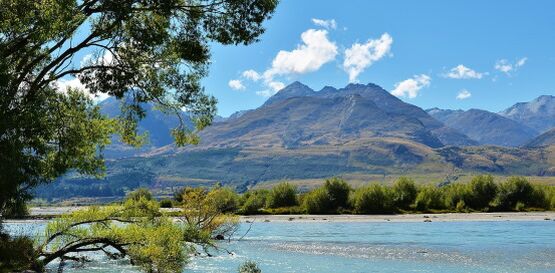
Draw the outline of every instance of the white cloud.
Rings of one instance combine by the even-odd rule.
[[[108,95],[103,93],[95,94],[91,94],[84,84],[80,82],[81,81],[77,78],[72,78],[74,79],[60,79],[55,82],[55,85],[59,88],[59,92],[66,93],[68,92],[70,88],[73,90],[77,90],[82,92],[93,100],[100,101],[104,100],[110,96]]]
[[[327,29],[335,29],[337,28],[337,24],[335,20],[336,19],[326,20],[314,18],[313,17],[312,21],[315,25],[326,28]]]
[[[411,78],[405,80],[395,84],[395,89],[391,92],[394,96],[401,97],[415,98],[417,96],[421,89],[430,85],[431,79],[428,75],[422,74],[420,75],[416,75]]]
[[[445,75],[447,78],[458,79],[480,79],[483,77],[483,73],[476,72],[476,71],[469,68],[461,64],[451,69],[450,72]]]
[[[277,81],[272,81],[268,83],[267,82],[268,88],[269,86],[272,90],[277,92],[285,87],[285,84],[281,82]]]
[[[245,90],[245,87],[240,80],[231,80],[228,82],[228,86],[234,90]]]
[[[327,36],[328,32],[325,30],[319,30],[309,29],[301,34],[301,38],[304,43],[291,51],[280,50],[272,62],[272,67],[264,72],[264,77],[268,82],[276,75],[303,74],[316,71],[325,64],[335,59],[337,52],[337,47],[335,43],[330,41]]]
[[[520,59],[519,59],[515,65],[515,67],[519,67],[523,66],[526,62],[527,61],[527,57],[525,57]]]
[[[387,33],[384,33],[379,39],[373,40],[369,40],[364,44],[356,43],[351,46],[351,48],[345,50],[345,59],[343,63],[343,68],[349,75],[349,82],[355,82],[359,74],[363,72],[368,67],[385,56],[390,51],[393,40],[391,36]]]
[[[494,68],[499,71],[509,75],[511,71],[515,71],[519,69],[520,67],[524,66],[527,61],[527,57],[523,57],[515,62],[514,64],[505,59],[498,60],[495,65]]]
[[[242,76],[247,79],[254,81],[257,81],[261,79],[261,75],[257,72],[255,70],[249,69],[251,70],[247,70],[242,73]]]
[[[466,89],[462,89],[458,94],[456,97],[456,99],[460,100],[464,100],[470,98],[472,94],[467,90]]]

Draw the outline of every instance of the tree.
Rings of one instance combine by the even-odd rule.
[[[490,206],[490,204],[496,196],[498,188],[494,181],[493,176],[489,175],[481,175],[473,178],[468,186],[469,190],[468,191],[470,195],[468,200],[466,202],[469,207],[473,209],[480,210]]]
[[[351,188],[344,180],[336,177],[330,179],[326,179],[324,186],[330,198],[330,205],[332,209],[336,209],[341,207],[343,208],[347,207]]]
[[[298,204],[296,193],[297,193],[297,187],[287,182],[283,182],[273,187],[268,196],[267,201],[267,207],[272,208],[285,207],[294,206]]]
[[[386,213],[391,212],[391,199],[388,192],[387,188],[381,185],[377,184],[374,184],[358,189],[354,192],[352,200],[352,205],[356,213],[367,214]]]
[[[409,209],[414,202],[417,194],[417,189],[414,181],[410,179],[405,177],[401,177],[395,181],[392,187],[392,192],[393,202],[396,207],[402,209]]]
[[[117,131],[125,143],[139,145],[144,140],[136,133],[137,123],[145,114],[141,105],[146,102],[155,103],[159,109],[181,115],[179,110],[186,109],[195,124],[194,128],[186,128],[183,122],[171,132],[178,145],[198,142],[197,132],[211,123],[215,113],[216,100],[205,93],[200,81],[207,73],[210,56],[210,44],[249,44],[256,41],[264,31],[262,23],[271,16],[277,4],[277,0],[174,0],[154,1],[132,0],[56,0],[48,1],[0,0],[0,108],[0,213],[28,198],[30,190],[40,183],[48,182],[72,169],[88,174],[99,175],[103,170],[102,148],[108,143],[110,135]],[[123,112],[115,122],[105,118],[85,93],[94,95],[105,94],[121,99]],[[76,78],[83,84],[83,88],[61,88],[60,81]],[[87,53],[87,59],[79,59]]]

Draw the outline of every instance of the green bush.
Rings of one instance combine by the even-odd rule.
[[[416,198],[417,192],[417,188],[413,180],[409,179],[405,177],[402,177],[396,180],[391,189],[391,192],[394,206],[400,209],[409,209],[414,202]]]
[[[168,199],[164,199],[159,202],[160,203],[160,207],[163,208],[172,208],[173,206],[172,200]]]
[[[325,181],[324,187],[327,192],[329,199],[329,209],[333,210],[337,210],[339,208],[344,208],[348,206],[349,196],[351,189],[349,185],[343,180],[339,178],[334,177]]]
[[[493,203],[497,210],[515,210],[518,202],[522,203],[522,206],[528,206],[533,204],[534,189],[532,185],[525,178],[521,177],[510,177],[508,180],[500,184],[499,187],[498,193]]]
[[[297,193],[297,189],[294,185],[284,182],[273,187],[268,196],[267,201],[267,207],[272,208],[284,207],[295,206],[298,204],[296,193]]]
[[[422,211],[426,211],[434,209],[444,209],[444,200],[442,191],[438,188],[434,186],[425,186],[419,189],[415,202],[415,206],[417,210]]]
[[[332,210],[331,206],[332,200],[325,187],[321,187],[310,192],[305,196],[303,201],[303,205],[306,211],[311,214],[318,214],[327,213]]]
[[[30,270],[38,272],[43,272],[39,262],[36,259],[39,255],[34,247],[34,241],[31,237],[17,236],[11,237],[0,230],[0,272],[20,272],[26,270]]]
[[[261,270],[255,262],[251,261],[247,261],[241,265],[238,270],[239,273],[259,273],[263,272]]]
[[[467,209],[467,203],[470,198],[469,188],[467,184],[458,183],[454,183],[446,186],[442,188],[445,207],[451,210],[463,211]]]
[[[255,214],[259,213],[261,209],[263,209],[266,203],[266,200],[269,193],[267,190],[258,190],[254,191],[249,191],[242,195],[240,202],[242,204],[240,209],[240,213],[245,214]]]
[[[146,188],[139,188],[127,194],[126,199],[126,200],[130,200],[131,199],[137,201],[143,198],[150,201],[151,199],[152,201],[152,195],[150,191]]]
[[[234,212],[238,210],[239,206],[239,197],[236,192],[232,189],[228,187],[217,187],[209,191],[207,195],[207,199],[211,202],[218,211],[225,213]]]
[[[392,211],[391,207],[392,203],[391,197],[388,193],[387,188],[382,186],[378,184],[374,184],[369,186],[357,189],[353,194],[352,203],[353,208],[356,213],[367,214],[388,213]]]
[[[498,186],[494,182],[493,176],[489,175],[481,175],[473,178],[469,184],[468,188],[469,195],[467,200],[465,200],[467,205],[471,208],[477,210],[481,210],[489,206],[496,196],[498,190]]]

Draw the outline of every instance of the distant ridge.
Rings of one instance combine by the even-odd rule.
[[[446,125],[459,131],[471,138],[475,140],[480,144],[514,147],[520,146],[525,144],[538,135],[537,131],[515,121],[497,114],[483,110],[475,109],[471,109],[466,111],[458,110],[445,110],[433,108],[426,111],[431,115]]]
[[[543,95],[529,102],[521,102],[514,105],[499,113],[501,115],[507,117],[527,126],[532,128],[541,133],[548,131],[555,126],[555,96],[549,95]]]

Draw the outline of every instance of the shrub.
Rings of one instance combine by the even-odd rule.
[[[209,191],[207,195],[207,199],[211,202],[218,211],[225,213],[233,212],[237,210],[239,206],[239,198],[236,192],[232,189],[228,187],[217,187]]]
[[[386,188],[378,184],[374,184],[369,186],[357,189],[353,194],[352,203],[355,213],[366,213],[370,214],[375,213],[386,213],[391,212],[391,199]]]
[[[398,208],[403,209],[409,209],[414,202],[417,194],[417,189],[415,184],[413,180],[403,177],[401,177],[394,183],[391,190],[393,204]]]
[[[343,180],[339,178],[334,177],[325,181],[324,187],[327,192],[329,199],[329,209],[336,210],[341,207],[343,208],[347,207],[350,193],[351,189],[349,185]]]
[[[444,208],[444,203],[442,191],[438,188],[434,186],[425,186],[420,189],[418,193],[415,201],[415,205],[416,209],[422,211],[426,211],[432,209],[440,209]]]
[[[499,186],[498,193],[493,203],[496,208],[500,210],[514,210],[518,202],[521,202],[524,206],[528,206],[533,203],[534,188],[525,178],[521,177],[511,177]]]
[[[152,195],[150,191],[146,188],[139,188],[127,194],[126,199],[126,200],[130,200],[131,199],[137,201],[143,198],[147,200],[152,200]]]
[[[304,207],[307,212],[313,214],[323,213],[327,213],[332,210],[331,206],[332,202],[331,197],[325,187],[321,187],[310,192],[304,197],[303,204]]]
[[[164,199],[160,201],[160,207],[163,208],[172,208],[173,206],[172,200],[168,199]]]
[[[477,210],[481,210],[489,206],[496,196],[498,189],[497,185],[494,182],[493,176],[489,175],[481,175],[473,178],[469,185],[469,195],[467,200],[465,200],[468,206],[473,209]]]
[[[453,183],[442,188],[445,206],[449,209],[454,209],[458,211],[466,210],[467,206],[467,203],[469,199],[471,194],[470,194],[468,185],[460,183]]]
[[[260,273],[262,272],[255,262],[251,261],[247,261],[241,265],[238,270],[239,273]]]
[[[272,208],[294,206],[298,204],[296,195],[297,189],[294,185],[284,182],[273,187],[268,196],[267,203],[267,207]]]
[[[241,203],[242,203],[240,211],[243,214],[254,214],[259,213],[260,209],[264,208],[269,191],[265,190],[257,190],[255,191],[250,191],[244,194],[241,198]]]

